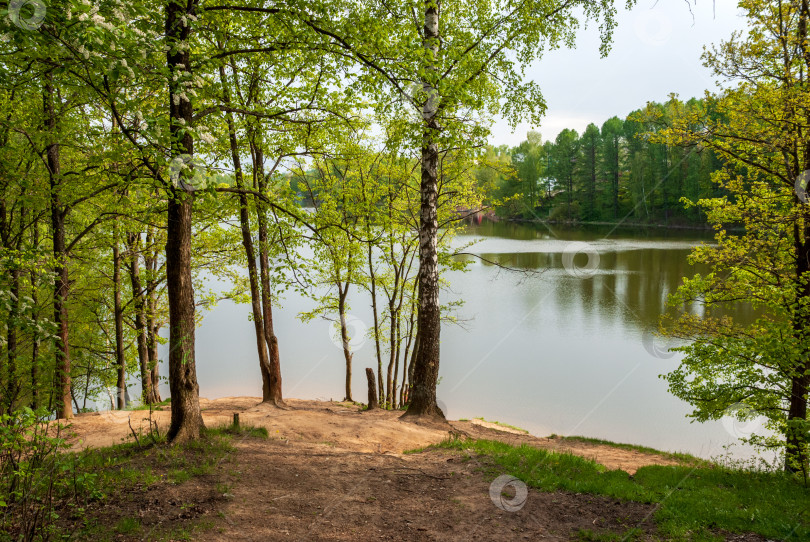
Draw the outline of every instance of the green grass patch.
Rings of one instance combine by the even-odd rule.
[[[134,406],[129,406],[124,410],[131,411],[150,411],[150,404],[138,404]],[[165,400],[151,405],[151,410],[157,410],[164,406],[170,406],[170,398]]]
[[[640,529],[635,528],[621,534],[613,533],[597,533],[590,530],[580,530],[577,534],[577,540],[584,542],[636,542],[644,539],[644,531]]]
[[[269,436],[267,429],[263,427],[259,427],[248,424],[240,423],[238,426],[233,424],[204,430],[206,434],[213,435],[221,435],[231,437],[237,436],[263,439],[267,439]]]
[[[139,533],[141,529],[141,525],[140,521],[136,518],[127,517],[122,519],[118,521],[115,527],[115,532],[119,534],[135,534]]]
[[[654,517],[661,533],[668,539],[695,540],[712,540],[719,531],[738,533],[753,532],[771,539],[798,541],[810,539],[810,490],[796,480],[780,472],[755,472],[730,469],[714,465],[672,466],[649,466],[639,469],[633,478],[621,470],[610,471],[595,462],[573,455],[542,450],[527,446],[514,447],[499,442],[482,440],[476,441],[450,440],[435,446],[484,458],[533,487],[545,491],[560,490],[601,495],[617,499],[658,504]],[[580,533],[584,540],[603,540],[590,533]]]

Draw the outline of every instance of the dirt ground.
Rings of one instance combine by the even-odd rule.
[[[513,513],[496,507],[490,497],[490,483],[499,473],[475,459],[465,460],[454,452],[439,450],[407,455],[401,452],[446,440],[451,432],[564,451],[592,458],[610,467],[633,472],[642,465],[672,463],[661,456],[584,443],[562,443],[557,439],[545,439],[477,422],[451,422],[451,427],[432,427],[399,421],[399,412],[361,412],[357,406],[332,402],[289,400],[289,411],[259,404],[259,399],[243,397],[201,401],[207,426],[230,424],[234,413],[239,413],[241,423],[267,427],[270,440],[243,437],[234,438],[235,452],[213,474],[193,479],[165,491],[146,488],[121,509],[136,511],[144,528],[138,536],[119,535],[119,540],[151,540],[149,533],[192,520],[205,526],[194,530],[193,540],[228,541],[322,540],[335,541],[393,540],[402,541],[451,540],[575,540],[582,531],[622,534],[633,528],[641,529],[643,539],[655,539],[654,506],[566,492],[542,493],[530,489],[523,508]],[[128,439],[130,421],[135,430],[148,428],[148,411],[86,414],[74,419],[72,441],[76,447],[102,446]],[[165,411],[152,413],[162,432],[168,427],[170,413]]]
[[[322,445],[335,449],[355,452],[400,454],[404,451],[424,447],[448,439],[450,428],[418,425],[398,420],[402,412],[382,411],[363,412],[355,404],[289,399],[290,410],[284,410],[262,403],[259,397],[229,397],[214,400],[200,399],[205,424],[212,427],[231,423],[234,413],[239,413],[241,422],[266,428],[273,439]],[[595,460],[611,469],[621,469],[633,475],[639,467],[652,464],[672,465],[677,463],[660,455],[620,449],[610,446],[558,439],[536,437],[488,422],[473,420],[469,421],[450,421],[451,430],[476,438],[499,440],[515,445],[527,444],[541,448],[570,453]],[[78,415],[73,421],[71,429],[74,434],[69,440],[76,448],[109,446],[132,438],[132,432],[146,432],[150,424],[148,411],[105,411]],[[171,420],[167,406],[152,413],[152,423],[156,422],[160,431],[165,433]]]

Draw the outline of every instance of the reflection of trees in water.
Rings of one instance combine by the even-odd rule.
[[[564,269],[561,253],[518,253],[482,254],[482,257],[503,266],[542,271],[536,275],[523,278],[515,287],[524,289],[525,294],[522,298],[528,311],[539,303],[554,303],[556,312],[561,315],[579,313],[587,320],[597,317],[605,323],[624,324],[645,329],[657,326],[661,314],[668,309],[668,296],[676,291],[684,277],[707,271],[701,266],[693,266],[686,263],[690,249],[641,249],[607,252],[600,252],[599,266],[591,276],[572,277]],[[723,312],[743,324],[754,320],[757,314],[748,304],[739,303],[732,307],[727,307]],[[582,267],[587,264],[587,256],[579,253],[574,259],[574,265]],[[684,307],[685,310],[700,311],[701,307]],[[485,267],[493,264],[482,262]],[[537,280],[543,285],[536,287]]]
[[[650,227],[642,228],[636,227],[604,225],[597,226],[593,225],[573,227],[553,224],[535,223],[524,223],[507,221],[495,222],[485,220],[481,224],[469,226],[466,233],[470,235],[488,237],[500,237],[516,240],[534,240],[541,239],[575,241],[591,241],[609,238],[615,240],[625,239],[646,240],[684,240],[691,241],[712,239],[712,232],[708,230],[700,230]]]

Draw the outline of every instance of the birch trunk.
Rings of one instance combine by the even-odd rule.
[[[440,129],[437,119],[439,96],[434,82],[435,72],[435,68],[427,70],[427,76],[422,83],[426,98],[422,112],[424,132],[421,153],[421,162],[419,248],[419,287],[418,294],[419,310],[417,320],[418,340],[413,372],[412,398],[408,409],[402,417],[436,417],[444,419],[444,415],[437,405],[436,392],[439,369],[440,339],[440,318],[437,238],[438,160],[439,156],[437,139]],[[439,50],[439,14],[437,0],[426,0],[425,6],[424,45],[430,58],[436,58]]]

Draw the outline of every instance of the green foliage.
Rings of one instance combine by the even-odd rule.
[[[530,137],[518,146],[500,151],[501,174],[496,177],[487,160],[481,160],[478,175],[482,182],[494,187],[498,215],[510,218],[572,222],[613,222],[622,221],[671,224],[705,225],[705,214],[695,207],[685,207],[679,202],[682,197],[693,199],[725,193],[723,189],[711,182],[711,174],[723,165],[713,154],[694,144],[680,146],[667,144],[652,137],[680,115],[704,110],[704,102],[700,100],[679,101],[674,94],[666,104],[650,103],[645,111],[635,111],[623,120],[617,117],[610,118],[599,128],[591,123],[581,135],[570,129],[563,130],[554,141],[541,142],[537,132],[530,132]],[[653,121],[647,115],[651,110],[658,113]]]
[[[394,407],[402,402],[402,386],[407,386],[405,371],[415,335],[416,281],[418,267],[419,165],[394,138],[390,137],[377,149],[362,139],[344,141],[333,156],[303,161],[292,172],[292,182],[305,200],[313,206],[313,212],[308,218],[311,228],[298,234],[307,239],[310,251],[306,256],[299,256],[298,280],[303,284],[301,291],[318,302],[314,309],[298,316],[307,322],[319,317],[333,321],[336,344],[341,344],[347,365],[351,363],[352,345],[365,338],[351,336],[350,306],[351,292],[364,291],[374,298],[375,323],[368,322],[368,338],[374,340],[379,354],[378,375],[388,369],[393,373],[380,387],[380,405]],[[479,208],[482,195],[473,173],[473,157],[463,150],[444,153],[440,162],[442,186],[438,199],[438,215],[441,231],[438,241],[439,262],[443,269],[464,269],[465,262],[451,256],[456,252],[451,242],[463,224],[460,219],[466,210]],[[444,307],[448,320],[452,317],[452,307]],[[387,367],[383,368],[383,354],[387,354]]]
[[[41,414],[24,408],[11,415],[0,416],[0,540],[43,540],[60,539],[68,532],[79,538],[113,536],[117,534],[135,535],[143,531],[139,518],[125,517],[110,525],[98,525],[93,514],[104,507],[114,507],[120,499],[131,499],[130,492],[140,491],[169,482],[179,484],[198,476],[211,475],[233,452],[232,437],[268,438],[265,428],[244,427],[237,429],[230,427],[208,430],[201,439],[179,446],[168,446],[163,442],[142,447],[132,442],[104,448],[70,452],[62,437],[66,430],[63,426],[44,420]],[[159,539],[165,534],[159,529],[150,531],[150,538]]]
[[[46,540],[56,534],[54,523],[58,517],[55,507],[55,494],[68,489],[74,464],[60,453],[66,445],[60,435],[63,428],[57,424],[42,423],[42,413],[37,414],[27,407],[11,414],[0,415],[0,505],[0,534],[6,532],[20,532],[23,540],[33,540],[36,536]],[[85,496],[87,489],[95,496],[99,496],[92,485],[96,478],[82,473],[75,482],[75,496]]]
[[[810,434],[807,412],[810,377],[808,323],[810,319],[810,209],[803,194],[802,178],[810,165],[807,122],[810,100],[806,76],[809,58],[804,52],[809,12],[796,2],[775,3],[755,0],[739,2],[752,28],[748,36],[736,35],[704,54],[705,63],[729,83],[721,94],[708,96],[700,108],[671,103],[672,114],[650,105],[641,121],[667,126],[650,138],[668,146],[697,146],[712,150],[725,164],[712,178],[724,192],[723,196],[686,200],[687,207],[703,209],[716,232],[716,244],[696,247],[689,260],[707,266],[711,271],[687,279],[671,299],[672,313],[665,319],[663,332],[691,342],[678,349],[686,354],[679,368],[665,376],[673,393],[695,407],[691,416],[700,421],[730,416],[744,421],[762,415],[767,423],[742,440],[785,453],[785,468],[807,477]],[[752,324],[743,325],[723,315],[723,307],[745,301],[759,316]],[[731,224],[743,231],[728,231]],[[763,72],[760,62],[770,66]]]

